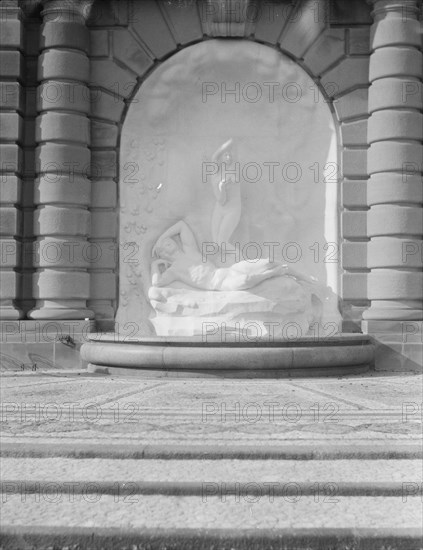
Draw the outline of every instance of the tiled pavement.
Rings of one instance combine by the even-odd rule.
[[[349,377],[288,380],[146,379],[89,376],[82,371],[50,371],[46,373],[19,373],[2,377],[3,548],[76,548],[185,548],[349,548],[422,549],[422,466],[422,377],[413,373],[394,374],[378,373]]]

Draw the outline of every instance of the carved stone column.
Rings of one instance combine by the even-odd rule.
[[[89,274],[87,270],[91,258],[88,240],[90,229],[90,166],[91,162],[89,124],[90,99],[87,84],[89,80],[89,37],[85,22],[87,3],[77,0],[73,1],[43,0],[41,46],[38,69],[38,116],[36,122],[36,166],[37,178],[35,188],[34,234],[36,238],[34,256],[36,271],[33,278],[33,291],[37,306],[28,315],[33,319],[81,319],[93,317],[93,312],[87,309],[87,300],[89,296]]]
[[[422,225],[423,221],[422,200],[422,71],[421,32],[417,0],[372,0],[374,20],[371,39],[369,106],[368,137],[368,168],[369,178],[367,192],[369,209],[367,221],[368,242],[368,296],[372,305],[363,313],[363,328],[373,333],[372,326],[376,327],[381,320],[395,323],[422,319]]]
[[[16,0],[0,3],[0,70],[1,74],[0,89],[0,159],[0,297],[0,318],[5,319],[18,319],[23,316],[18,304],[20,300],[22,216],[21,205],[23,161],[22,145],[23,137],[23,106],[24,102],[23,75],[23,31],[22,12]]]

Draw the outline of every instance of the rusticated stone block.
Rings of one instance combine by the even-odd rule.
[[[22,163],[23,157],[21,148],[16,144],[4,144],[0,144],[0,160],[1,158],[0,171],[3,172],[20,172],[22,169]]]
[[[37,107],[38,111],[56,110],[75,111],[88,114],[90,111],[90,91],[86,85],[79,83],[75,83],[56,81],[49,81],[41,84],[37,90]]]
[[[185,3],[181,5],[172,3],[165,0],[160,0],[161,6],[168,16],[172,29],[172,33],[176,38],[176,42],[179,44],[186,44],[201,39],[203,34],[199,17],[198,6],[197,2]]]
[[[34,203],[39,205],[48,204],[64,204],[68,203],[74,205],[89,206],[91,201],[91,182],[87,177],[53,174],[46,174],[39,177],[35,183],[34,198]]]
[[[105,30],[90,29],[90,57],[107,57],[109,53],[109,31]]]
[[[2,78],[22,79],[22,70],[23,66],[21,53],[18,51],[6,51],[0,51],[0,58],[1,74]]]
[[[34,298],[49,300],[87,299],[89,295],[89,280],[90,276],[87,272],[69,271],[57,271],[52,269],[48,269],[33,275],[33,292]]]
[[[72,144],[62,144],[49,142],[41,145],[36,148],[36,160],[38,172],[45,172],[56,173],[60,175],[80,175],[89,176],[90,172],[90,165],[91,155],[88,147],[79,146]]]
[[[96,326],[101,330],[108,331],[113,330],[114,324],[115,313],[115,309],[113,304],[114,300],[88,300],[87,304],[90,309],[95,312]],[[107,326],[99,326],[99,321],[105,321]]]
[[[289,18],[287,25],[279,42],[281,49],[286,51],[298,58],[302,58],[309,47],[325,28],[327,22],[324,16],[328,5],[322,0],[313,1],[307,0],[300,5],[298,5],[297,12],[294,16]]]
[[[52,111],[40,114],[36,119],[36,141],[65,141],[88,144],[90,140],[90,122],[87,116],[77,114],[63,113]]]
[[[367,268],[367,242],[344,242],[342,245],[342,264],[343,268],[347,270],[352,269],[363,269],[363,270]]]
[[[117,173],[117,169],[116,162],[117,164],[116,153],[114,150],[107,150],[103,151],[99,150],[92,151],[91,169],[92,177],[99,179],[108,178],[115,178]]]
[[[41,41],[40,43],[41,49],[54,48],[70,48],[80,50],[87,53],[89,48],[89,32],[86,26],[77,21],[47,21],[43,25],[41,31]]]
[[[94,2],[91,6],[88,16],[87,23],[88,27],[99,27],[122,26],[128,26],[129,21],[132,21],[134,16],[132,2],[124,1],[118,1],[118,2],[107,0],[103,0],[100,2]],[[137,4],[138,2],[133,3]]]
[[[294,7],[293,4],[288,4],[276,2],[268,3],[257,3],[258,12],[255,18],[255,39],[274,45],[276,44],[287,21],[291,16]],[[206,20],[205,10],[210,9],[208,3],[203,3],[200,12],[200,17],[202,21]]]
[[[62,239],[47,237],[37,240],[37,253],[34,257],[34,267],[50,268],[88,269],[91,259],[96,252],[88,241],[76,238],[70,239]]]
[[[1,207],[0,226],[0,235],[9,236],[17,236],[20,234],[21,216],[21,211],[13,207]]]
[[[0,196],[2,204],[9,204],[11,205],[20,203],[21,198],[22,186],[22,182],[16,175],[12,174],[4,174],[0,174]]]
[[[111,272],[92,272],[90,279],[90,299],[93,300],[100,299],[113,300],[116,295],[116,275]]]
[[[21,22],[18,18],[14,19],[10,17],[7,17],[4,13],[0,13],[0,48],[6,47],[11,48],[23,49],[23,30]]]
[[[357,177],[363,177],[367,176],[367,149],[345,149],[342,154],[343,156],[343,170],[344,176],[352,178]]]
[[[338,117],[342,121],[352,118],[364,117],[368,112],[368,88],[361,88],[348,93],[337,99],[334,103],[334,107]]]
[[[99,118],[105,120],[109,120],[113,122],[118,122],[121,120],[125,104],[122,99],[115,94],[110,94],[100,89],[91,89],[91,116],[94,118]]]
[[[127,29],[116,29],[113,33],[113,51],[114,57],[120,61],[128,67],[140,77],[154,64],[153,60],[145,51],[142,45],[133,38],[129,33]]]
[[[136,77],[129,72],[117,65],[112,59],[107,59],[95,58],[91,60],[91,70],[90,81],[92,86],[104,88],[111,93],[121,97],[128,98],[131,96],[137,84]]]
[[[21,243],[13,238],[2,238],[0,241],[0,269],[14,268],[20,263],[21,247]]]
[[[51,80],[58,79],[75,80],[79,82],[87,82],[89,79],[89,59],[86,54],[80,52],[54,49],[45,51],[39,56],[38,67],[38,73],[40,80]]]
[[[91,146],[100,148],[104,147],[116,147],[118,139],[118,128],[115,124],[107,123],[101,121],[95,120],[91,120]]]
[[[53,235],[89,236],[89,225],[90,218],[88,210],[75,208],[70,209],[51,206],[45,206],[39,208],[34,214],[34,235],[38,236]]]
[[[326,90],[333,90],[330,95],[336,96],[348,90],[348,89],[360,86],[366,86],[369,81],[369,62],[367,57],[351,57],[343,59],[340,63],[325,74],[321,79],[321,81]],[[329,86],[329,84],[333,84],[333,86]]]
[[[22,111],[23,109],[23,98],[21,85],[17,82],[0,82],[0,108],[4,109]]]
[[[23,133],[23,120],[21,116],[17,113],[8,113],[0,112],[0,139],[7,141],[20,141],[22,137]]]
[[[348,32],[348,50],[350,54],[355,55],[353,54],[364,55],[370,53],[370,27],[365,27],[363,28],[350,28]]]
[[[113,180],[92,180],[92,197],[91,204],[93,208],[113,208],[116,206],[117,198],[117,183]]]
[[[342,289],[341,291],[343,300],[351,300],[358,301],[367,299],[367,283],[368,273],[344,273],[342,276]]]
[[[387,172],[392,171],[417,173],[422,172],[422,151],[421,144],[415,143],[408,143],[397,141],[381,141],[370,144],[368,155],[368,170],[370,174],[378,172]]]
[[[383,341],[395,341],[406,343],[417,342],[423,343],[423,321],[411,320],[382,320],[371,319],[367,320],[364,320],[362,324],[363,332],[377,335],[378,338],[383,335]],[[395,340],[393,338],[395,335],[399,337]]]
[[[162,15],[156,2],[152,0],[143,0],[143,2],[135,2],[131,26],[136,33],[151,51],[156,58],[160,59],[172,51],[176,49],[176,43],[171,34],[168,26]]]
[[[369,268],[421,268],[423,261],[423,241],[414,239],[402,239],[395,237],[383,237],[374,237],[368,244],[367,253],[367,263]]]
[[[371,34],[371,40],[372,48],[375,49],[387,46],[400,45],[398,46],[409,45],[419,47],[421,46],[421,28],[418,20],[410,17],[404,17],[404,14],[399,13],[397,14],[389,14],[384,18],[378,19],[377,24],[372,27]]]
[[[356,238],[367,239],[367,211],[344,211],[342,214],[342,234],[345,239],[358,239]]]
[[[118,247],[115,241],[110,240],[108,241],[90,241],[90,246],[87,250],[86,256],[90,258],[89,266],[91,270],[116,269],[117,267],[118,251]]]
[[[378,140],[399,139],[407,139],[421,141],[423,138],[423,115],[415,111],[397,110],[387,110],[376,111],[370,116],[368,124],[368,142],[371,143]]]
[[[20,274],[12,270],[0,270],[0,299],[16,299],[19,290],[20,282]]]
[[[314,46],[307,53],[304,58],[304,62],[314,75],[319,75],[329,68],[333,64],[341,59],[345,54],[345,29],[327,29],[323,34],[316,42]]]
[[[380,270],[376,269],[368,275],[368,291],[369,299],[374,300],[422,300],[423,277],[423,273],[419,272],[409,272],[400,270],[388,269]]]
[[[423,189],[420,175],[413,175],[397,173],[378,173],[372,175],[368,181],[367,198],[369,206],[377,204],[392,203],[412,203],[421,204],[423,201]]]
[[[363,119],[365,120],[361,120],[342,124],[341,129],[342,142],[344,146],[348,146],[352,145],[356,146],[358,145],[367,146],[367,119]]]
[[[422,101],[422,83],[416,80],[410,79],[405,80],[400,78],[384,78],[374,81],[369,89],[369,112],[371,113],[379,109],[396,108],[421,109]]]
[[[370,82],[381,78],[405,75],[408,77],[413,77],[420,78],[422,73],[422,66],[423,60],[421,52],[414,48],[400,47],[384,47],[373,52],[370,59],[369,74]]]
[[[367,207],[367,180],[356,180],[344,179],[342,186],[342,204],[347,208]]]
[[[90,237],[93,239],[99,238],[104,239],[112,239],[116,238],[117,232],[117,225],[116,212],[109,210],[91,210],[91,228]]]
[[[371,207],[368,213],[368,236],[381,236],[385,235],[398,236],[413,236],[422,235],[423,231],[423,219],[421,207],[390,205],[376,205]]]

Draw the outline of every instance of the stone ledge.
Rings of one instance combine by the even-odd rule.
[[[112,548],[118,550],[139,549],[159,550],[166,547],[170,550],[183,549],[210,550],[214,548],[231,548],[257,550],[265,548],[269,550],[286,550],[290,548],[306,549],[331,548],[338,550],[346,548],[357,548],[357,544],[369,550],[378,550],[395,544],[395,548],[411,550],[421,550],[421,528],[375,528],[371,529],[349,528],[326,528],[320,527],[307,529],[283,528],[206,529],[174,528],[132,529],[126,532],[120,527],[102,527],[34,526],[15,526],[8,525],[3,528],[3,539],[9,550],[22,550],[21,542],[25,540],[35,550],[50,548],[89,548],[97,550]],[[314,515],[316,504],[309,503],[308,514]],[[363,501],[360,507],[362,513],[365,508]],[[201,503],[197,502],[196,511]]]
[[[290,440],[284,443],[254,445],[250,444],[232,443],[227,441],[199,444],[141,444],[137,441],[130,443],[123,443],[118,440],[114,443],[95,443],[85,440],[75,440],[71,442],[62,442],[28,440],[24,442],[6,441],[3,437],[0,452],[0,457],[33,458],[51,458],[55,457],[79,459],[97,458],[102,459],[131,459],[135,460],[148,459],[203,459],[216,460],[220,459],[257,460],[263,459],[272,460],[338,460],[349,459],[372,460],[390,459],[394,460],[423,458],[422,444],[418,440],[414,443],[392,440],[384,441],[382,445],[378,445],[373,441],[369,443],[356,443],[352,447],[351,442],[320,445],[313,443],[294,443]]]
[[[254,342],[245,343],[235,342],[215,342],[187,341],[183,339],[169,338],[140,339],[138,342],[121,340],[117,342],[107,341],[107,334],[99,338],[95,335],[91,338],[92,342],[84,344],[81,349],[81,357],[89,363],[88,370],[92,372],[132,375],[137,374],[144,376],[219,376],[240,378],[245,377],[263,377],[276,378],[290,376],[313,375],[337,375],[367,371],[374,361],[374,348],[367,336],[354,334],[328,338],[303,338],[291,341],[260,339]]]

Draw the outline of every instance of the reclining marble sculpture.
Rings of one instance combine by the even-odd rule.
[[[281,263],[262,258],[255,261],[243,260],[221,268],[201,253],[192,230],[185,221],[180,220],[165,231],[158,239],[152,250],[151,283],[148,296],[156,315],[151,321],[158,335],[188,335],[204,334],[205,323],[214,323],[228,330],[237,327],[242,330],[246,323],[256,333],[259,326],[260,336],[268,334],[266,323],[290,324],[297,327],[294,332],[306,335],[312,323],[321,319],[323,296],[327,291],[317,283],[315,278],[304,275]]]
[[[264,258],[236,261],[219,265],[200,249],[193,230],[185,220],[180,219],[165,230],[159,237],[152,248],[151,273],[151,285],[148,292],[148,298],[155,314],[150,320],[157,335],[187,336],[203,334],[205,325],[215,325],[224,330],[246,330],[265,337],[269,332],[269,326],[276,323],[283,327],[292,326],[297,337],[309,334],[311,324],[323,322],[325,306],[335,297],[330,290],[319,284],[316,278],[303,274],[284,263]],[[232,237],[241,219],[241,183],[233,176],[236,144],[232,138],[223,143],[212,156],[212,162],[216,163],[216,171],[211,177],[211,184],[215,201],[211,217],[211,233],[215,247],[222,247],[229,252],[235,250]]]

